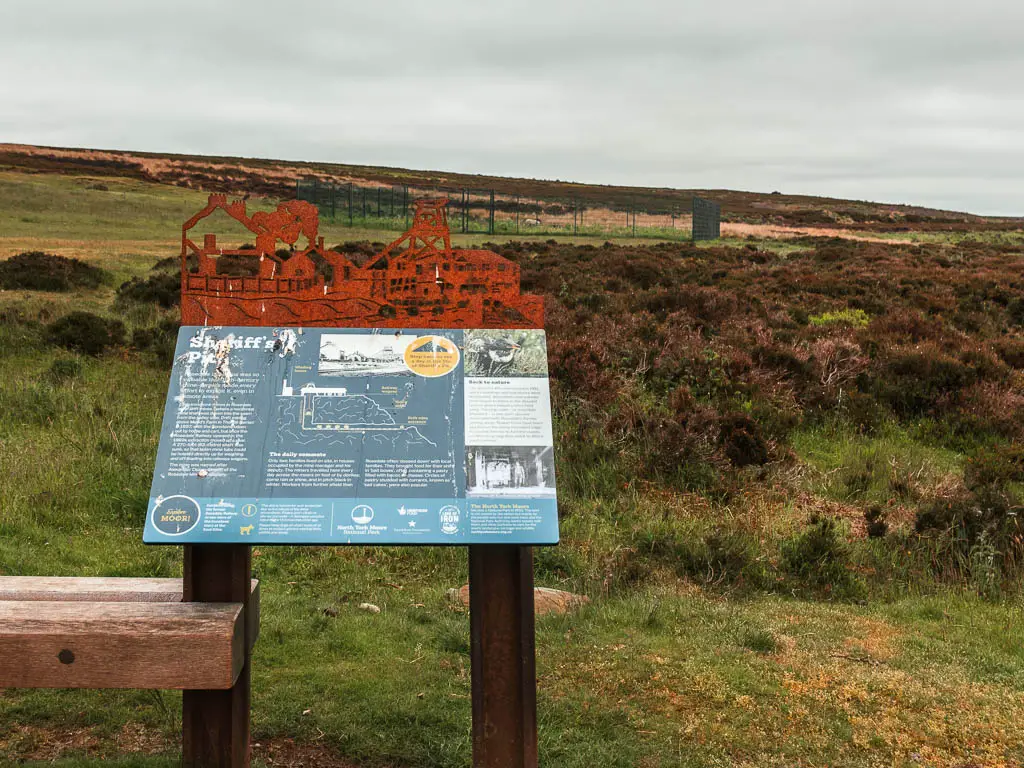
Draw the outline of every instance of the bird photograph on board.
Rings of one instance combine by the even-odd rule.
[[[532,376],[545,376],[547,372],[547,358],[545,338],[543,332],[532,330],[467,330],[465,338],[465,370],[467,376],[476,377]]]

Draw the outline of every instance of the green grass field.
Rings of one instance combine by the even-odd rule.
[[[612,480],[575,440],[572,414],[556,410],[563,545],[537,551],[537,584],[584,592],[593,602],[571,615],[537,620],[541,765],[562,767],[629,766],[910,766],[1007,768],[1024,765],[1024,601],[1016,590],[985,601],[970,584],[943,584],[921,576],[919,554],[900,557],[866,539],[856,543],[855,568],[889,574],[862,593],[841,600],[797,590],[750,588],[719,577],[693,578],[656,559],[658,541],[688,542],[723,524],[757,537],[786,536],[804,510],[793,497],[777,498],[769,479],[759,492],[717,507],[705,498]],[[180,224],[206,200],[200,193],[131,181],[0,173],[0,257],[38,249],[84,259],[113,273],[110,284],[78,295],[0,290],[0,574],[179,576],[180,548],[143,546],[142,529],[169,372],[148,354],[124,349],[91,359],[46,344],[41,325],[77,307],[121,318],[132,330],[167,314],[151,307],[114,312],[115,287],[130,276],[145,276],[158,258],[176,255]],[[449,600],[447,590],[467,582],[466,553],[460,548],[257,548],[253,563],[263,589],[262,630],[253,661],[253,734],[257,763],[430,767],[467,766],[470,754],[469,620],[462,606]],[[8,764],[154,766],[175,764],[180,747],[180,698],[169,691],[0,691],[0,758]],[[814,501],[841,507],[853,492],[871,500],[891,494],[899,470],[920,486],[963,473],[963,457],[897,427],[865,438],[810,426],[792,439],[800,461],[797,482]],[[391,233],[329,226],[326,241],[390,239]],[[54,361],[75,358],[80,369],[57,376]],[[363,601],[381,606],[379,615],[357,609]],[[484,242],[488,236],[458,237],[459,244]]]

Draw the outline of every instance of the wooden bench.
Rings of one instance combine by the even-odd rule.
[[[183,602],[183,579],[18,577],[0,576],[0,688],[13,687],[47,688],[131,688],[213,690],[231,690],[239,676],[259,629],[259,584],[252,579],[248,616],[242,603]]]

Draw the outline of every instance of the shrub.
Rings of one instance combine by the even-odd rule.
[[[870,316],[862,309],[845,309],[832,312],[826,312],[821,314],[809,316],[808,320],[811,326],[818,327],[832,327],[836,326],[855,327],[866,327],[870,322]]]
[[[736,296],[714,288],[707,287],[680,291],[684,309],[695,319],[706,326],[715,327],[734,316],[737,308]]]
[[[107,319],[88,312],[76,311],[62,317],[47,326],[47,337],[52,344],[93,356],[101,355],[106,349],[122,344],[125,338],[125,327],[119,320]]]
[[[225,254],[217,257],[216,262],[216,268],[217,274],[233,277],[251,277],[259,275],[260,261],[255,255]]]
[[[683,308],[686,304],[682,291],[672,289],[646,292],[637,298],[636,309],[649,312],[663,320],[669,314]]]
[[[1018,326],[1024,326],[1024,298],[1020,297],[1016,297],[1007,303],[1007,311],[1011,324]]]
[[[664,270],[661,265],[651,260],[639,259],[631,259],[622,266],[620,276],[635,286],[644,290],[649,289],[662,282]]]
[[[142,303],[154,303],[165,309],[180,305],[181,291],[181,281],[177,274],[156,273],[145,279],[134,277],[120,285],[116,293],[116,300],[120,305],[127,301]]]
[[[722,421],[719,438],[725,454],[732,464],[737,467],[744,467],[754,465],[763,465],[769,461],[769,452],[768,445],[757,422],[742,414],[735,414]]]
[[[864,515],[867,533],[869,538],[884,538],[888,529],[888,525],[884,518],[884,510],[879,505],[873,505],[866,510]]]
[[[132,334],[131,340],[132,346],[141,351],[146,351],[155,354],[158,361],[168,366],[173,362],[179,327],[178,322],[169,318],[163,320],[155,326],[146,328],[136,329]]]
[[[898,415],[905,417],[916,417],[926,415],[933,410],[944,400],[956,399],[963,390],[977,381],[977,373],[973,368],[944,354],[936,348],[894,353],[883,365],[882,369],[869,386],[878,398],[888,403]]]
[[[179,257],[171,256],[160,259],[156,262],[151,269],[151,271],[160,271],[173,272],[177,274],[180,268],[180,261]]]
[[[77,288],[96,288],[109,277],[106,271],[76,259],[36,251],[20,253],[4,261],[0,261],[0,288],[65,292]]]
[[[83,368],[81,360],[76,357],[62,357],[54,359],[46,373],[46,377],[53,385],[57,386],[67,381],[79,376]]]
[[[1024,524],[1020,519],[1021,508],[1009,492],[994,486],[986,486],[959,495],[950,499],[939,500],[919,510],[915,522],[915,530],[920,534],[945,533],[950,535],[950,547],[961,557],[969,557],[970,548],[987,541],[1005,556],[1019,555],[1024,549]]]
[[[716,530],[701,536],[687,535],[677,530],[648,531],[638,533],[634,542],[633,551],[650,565],[657,564],[672,568],[678,576],[706,584],[744,584],[754,587],[767,585],[766,571],[758,557],[758,544],[750,535],[736,531]]]
[[[758,557],[758,545],[749,535],[734,531],[724,531],[718,530],[698,540],[690,540],[680,554],[677,570],[680,574],[707,583],[719,582],[734,583],[743,583],[756,588],[765,586],[768,580],[765,569]]]
[[[1024,370],[1024,339],[1008,338],[996,342],[993,346],[995,350],[1003,361],[1009,366],[1018,370]]]
[[[964,481],[968,489],[978,490],[990,487],[1004,491],[1010,483],[1024,483],[1024,447],[1016,444],[983,450],[973,457],[968,459],[964,473]]]
[[[815,380],[814,367],[810,362],[797,354],[790,348],[782,346],[767,347],[758,345],[751,352],[753,359],[761,366],[778,371],[783,372],[800,386],[804,386]]]
[[[815,516],[810,519],[807,529],[796,536],[785,541],[782,546],[782,564],[786,571],[801,583],[814,588],[824,589],[835,594],[852,596],[858,593],[863,586],[848,568],[850,550],[849,545],[840,530],[836,518]]]

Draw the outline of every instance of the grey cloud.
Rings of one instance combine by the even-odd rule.
[[[392,0],[387,3],[257,2],[241,3],[6,0],[0,8],[0,68],[15,75],[0,82],[0,141],[334,161],[654,186],[755,189],[926,204],[985,213],[1024,214],[1024,186],[1015,183],[1024,173],[1024,48],[1018,41],[1024,6],[999,0],[964,2],[786,0],[695,5],[670,2],[480,2]]]

